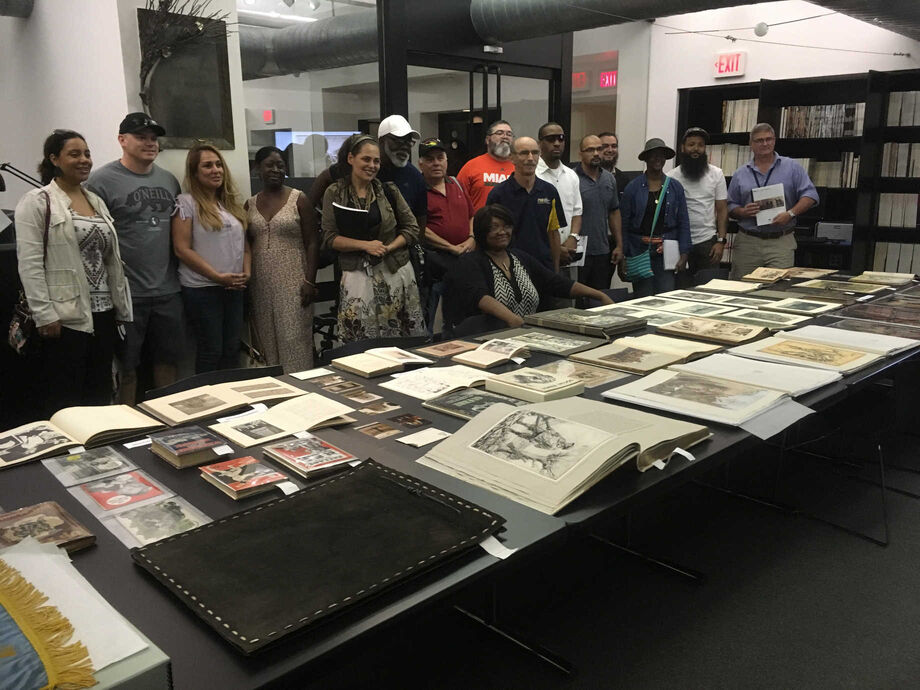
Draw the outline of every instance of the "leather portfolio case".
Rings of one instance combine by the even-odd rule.
[[[402,585],[411,577],[439,565],[500,530],[505,519],[457,497],[369,460],[350,470],[333,476],[300,491],[132,551],[132,558],[234,647],[247,655],[358,604],[371,596]]]

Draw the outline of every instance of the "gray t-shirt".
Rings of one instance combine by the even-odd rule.
[[[117,160],[100,167],[90,177],[86,186],[103,199],[113,218],[119,241],[120,252],[125,265],[125,272],[130,284],[133,298],[161,296],[176,293],[180,290],[177,274],[177,261],[171,246],[170,220],[180,188],[177,180],[172,174],[156,166],[147,174],[135,174]]]

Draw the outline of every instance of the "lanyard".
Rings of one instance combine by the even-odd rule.
[[[758,180],[757,173],[760,171],[756,168],[756,164],[751,168],[755,183],[758,188],[767,186],[769,182],[771,175],[775,168],[775,165],[779,162],[776,160],[766,175],[764,182],[761,185]]]

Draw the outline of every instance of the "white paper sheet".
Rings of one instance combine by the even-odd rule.
[[[493,556],[503,560],[514,553],[518,549],[511,549],[500,542],[495,537],[491,535],[481,542],[480,541],[480,546],[488,553]]]
[[[442,440],[452,434],[435,428],[429,428],[416,433],[401,437],[395,440],[405,444],[420,448],[431,443]]]
[[[814,410],[790,399],[740,425],[742,429],[759,438],[765,440],[781,432],[804,417],[814,413]]]
[[[152,444],[152,440],[149,436],[145,438],[129,442],[123,444],[124,447],[128,449],[146,446]]]
[[[52,545],[42,545],[30,537],[18,544],[0,551],[0,559],[19,571],[30,583],[48,597],[48,603],[56,607],[71,623],[79,640],[87,647],[95,670],[99,670],[146,648],[146,644],[116,611],[71,564],[68,556],[63,551]]]
[[[269,408],[263,403],[258,403],[251,406],[251,408],[240,413],[216,419],[218,423],[224,423],[266,411]]]
[[[299,380],[306,380],[333,373],[332,370],[325,368],[316,368],[314,369],[291,373],[291,376]]]
[[[679,245],[677,240],[664,239],[662,243],[663,251],[663,266],[664,270],[675,270],[679,259]]]

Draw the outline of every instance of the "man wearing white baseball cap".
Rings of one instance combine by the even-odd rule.
[[[377,177],[383,182],[392,182],[397,186],[416,217],[420,228],[424,228],[427,217],[427,189],[421,172],[411,164],[411,151],[420,139],[420,134],[412,128],[406,119],[400,115],[390,115],[381,121],[378,130],[378,136],[381,152],[381,166]]]

